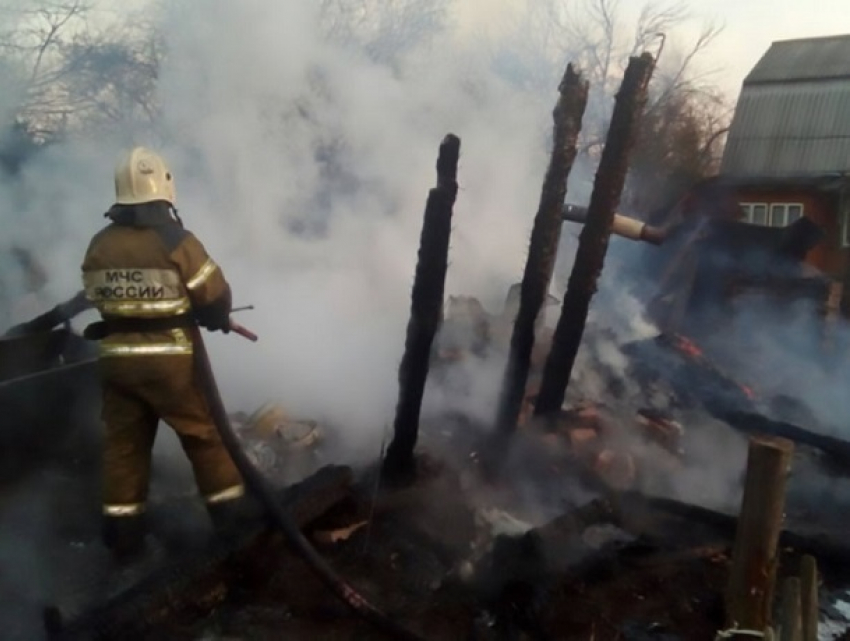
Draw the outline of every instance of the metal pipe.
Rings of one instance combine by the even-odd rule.
[[[656,245],[662,244],[666,238],[667,234],[666,230],[649,225],[637,219],[615,212],[611,230],[611,233],[628,239],[645,242]],[[585,224],[587,217],[587,207],[570,204],[566,204],[563,209],[563,220]]]

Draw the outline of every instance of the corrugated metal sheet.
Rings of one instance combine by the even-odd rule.
[[[732,176],[774,177],[829,174],[850,171],[850,77],[844,80],[821,80],[798,83],[745,85],[742,89],[730,129],[722,160],[721,173]],[[841,62],[850,69],[850,50],[847,58]]]
[[[850,34],[827,37],[780,41],[774,42],[745,79],[743,84],[785,82],[839,78],[850,78]]]

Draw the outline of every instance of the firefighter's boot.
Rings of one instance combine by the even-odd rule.
[[[104,516],[102,526],[102,539],[104,544],[111,552],[114,560],[120,565],[124,565],[132,563],[143,557],[146,551],[146,537],[147,531],[144,513],[125,516]]]
[[[242,536],[250,532],[261,523],[264,516],[263,508],[251,495],[244,495],[239,498],[208,504],[207,509],[215,530],[219,538],[228,543],[234,543]]]

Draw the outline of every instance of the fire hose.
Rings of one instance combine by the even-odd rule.
[[[398,639],[410,641],[425,641],[422,637],[405,628],[369,602],[339,576],[316,550],[280,503],[272,487],[265,478],[256,468],[245,453],[232,427],[216,382],[209,357],[200,329],[196,326],[190,329],[194,340],[194,360],[201,387],[207,399],[213,421],[225,446],[243,477],[248,487],[257,497],[274,523],[283,534],[292,548],[310,567],[330,591],[365,620],[384,632]],[[258,336],[231,320],[230,330],[254,342]]]

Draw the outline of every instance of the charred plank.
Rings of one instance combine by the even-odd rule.
[[[499,535],[494,541],[492,551],[478,563],[470,586],[482,606],[494,614],[496,628],[507,633],[525,632],[531,638],[542,639],[555,638],[544,632],[541,618],[550,592],[564,576],[592,581],[614,573],[623,556],[631,552],[638,554],[649,551],[643,541],[609,542],[597,547],[588,544],[583,538],[584,531],[593,525],[610,524],[616,516],[610,504],[597,499],[520,536]]]
[[[764,435],[788,439],[796,444],[818,450],[835,469],[850,474],[850,442],[805,428],[793,422],[773,419],[761,413],[752,392],[718,368],[692,344],[680,335],[662,334],[655,338],[632,342],[623,346],[621,351],[632,360],[632,371],[640,378],[651,375],[662,377],[671,384],[678,397],[685,399],[692,398],[700,404],[715,418],[724,422],[737,431],[749,435]]]
[[[775,420],[754,412],[736,411],[715,407],[709,409],[710,413],[740,432],[752,435],[763,434],[787,439],[797,444],[804,445],[820,451],[836,468],[846,473],[850,472],[850,442],[830,436],[811,431],[789,422]]]
[[[638,492],[626,492],[619,495],[616,501],[619,526],[634,534],[657,536],[657,531],[653,529],[654,524],[665,521],[671,517],[709,528],[731,543],[736,533],[738,518],[733,515],[667,498],[646,496]],[[850,545],[824,535],[810,535],[784,528],[780,533],[779,544],[780,548],[790,548],[801,554],[809,554],[824,563],[833,563],[837,565],[850,563]]]

